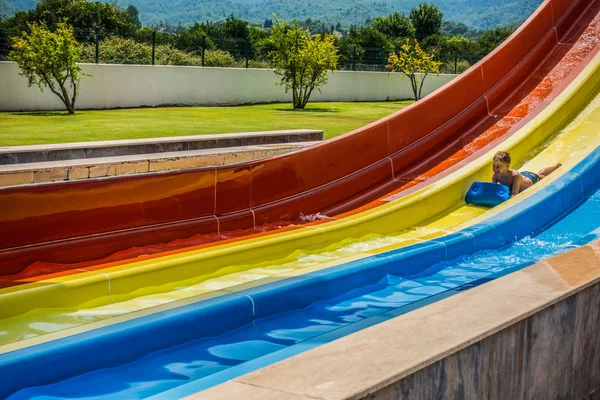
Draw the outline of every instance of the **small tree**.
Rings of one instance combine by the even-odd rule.
[[[311,36],[309,29],[303,30],[296,20],[289,26],[285,20],[281,21],[275,17],[275,22],[272,27],[271,44],[274,50],[270,52],[271,64],[275,69],[275,73],[280,77],[280,84],[285,87],[287,93],[291,88],[293,95],[293,109],[304,109],[313,91],[327,82],[327,70],[337,68],[338,56],[333,37],[328,34]]]
[[[74,114],[75,101],[79,93],[79,82],[84,74],[81,69],[76,63],[82,50],[82,46],[74,39],[73,28],[63,23],[59,23],[55,32],[51,32],[44,25],[30,24],[31,34],[24,32],[21,38],[13,38],[12,50],[9,55],[9,59],[17,62],[21,70],[20,75],[28,77],[28,86],[35,84],[43,91],[44,86],[48,88],[61,99],[70,114]]]
[[[422,50],[417,41],[413,39],[412,43],[407,43],[401,46],[401,50],[397,53],[392,53],[389,55],[387,68],[394,72],[400,72],[410,79],[415,101],[418,101],[421,97],[423,85],[428,74],[431,73],[438,74],[442,62],[434,60],[433,54],[429,54]]]

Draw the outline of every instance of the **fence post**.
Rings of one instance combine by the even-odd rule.
[[[99,62],[99,29],[97,28],[95,28],[95,63],[98,64]]]
[[[356,45],[353,45],[353,49],[352,64],[352,71],[355,71],[356,55]]]
[[[457,61],[458,57],[455,53],[454,58],[454,74],[457,74]]]
[[[386,60],[387,62],[385,55],[386,53],[385,48],[382,48],[381,52],[382,66],[382,72],[385,72]]]
[[[9,50],[8,51],[9,46],[8,45],[8,41],[6,40],[5,39],[1,31],[0,34],[0,61],[4,61],[7,55]]]
[[[249,55],[250,41],[249,39],[245,39],[245,68],[248,69],[249,67]]]
[[[156,31],[152,31],[152,65],[155,65],[155,49],[156,35]]]
[[[202,55],[201,53],[202,59],[202,67],[206,66],[205,65],[205,41],[206,37],[204,34],[202,37]]]

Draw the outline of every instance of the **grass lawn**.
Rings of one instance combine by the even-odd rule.
[[[173,136],[303,128],[324,130],[326,140],[360,127],[396,111],[412,103],[412,101],[397,101],[395,102],[356,102],[308,103],[306,110],[294,111],[290,103],[224,107],[190,107],[146,108],[107,110],[78,110],[75,115],[69,115],[65,112],[0,112],[0,146],[8,146],[72,142]]]

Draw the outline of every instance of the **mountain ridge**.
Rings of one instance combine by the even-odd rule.
[[[344,26],[355,25],[359,26],[379,16],[388,15],[395,11],[409,13],[412,8],[423,2],[422,0],[321,0],[317,3],[313,0],[172,0],[167,2],[163,0],[117,0],[116,3],[123,7],[132,5],[137,7],[144,25],[156,24],[161,21],[171,24],[187,25],[196,22],[223,20],[232,13],[240,19],[252,22],[262,22],[272,17],[273,12],[280,18],[291,20],[295,18],[302,20],[309,18],[322,21],[329,25],[335,25],[339,22]],[[523,21],[541,4],[542,0],[434,0],[429,2],[439,6],[444,14],[444,19],[465,23],[470,29],[485,29]],[[0,14],[35,7],[35,0],[0,0]]]

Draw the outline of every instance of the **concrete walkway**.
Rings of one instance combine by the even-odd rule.
[[[0,165],[94,158],[172,152],[248,146],[270,144],[292,143],[318,141],[323,140],[323,130],[316,130],[299,129],[295,130],[287,130],[201,135],[168,137],[141,139],[101,141],[21,146],[0,147]]]
[[[293,130],[289,131],[277,131],[174,137],[115,141],[8,147],[0,148],[0,187],[110,177],[124,175],[216,166],[234,164],[284,154],[317,143],[323,138],[323,131],[307,130]]]
[[[234,164],[278,155],[297,150],[317,142],[304,142],[298,143],[235,147],[224,149],[217,149],[171,152],[155,154],[146,154],[131,156],[123,156],[21,164],[0,165],[0,187],[61,181],[67,181],[143,173],[216,166]]]

